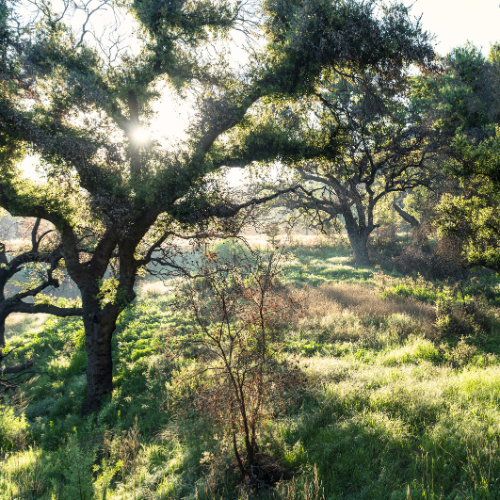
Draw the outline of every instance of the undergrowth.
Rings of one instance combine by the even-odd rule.
[[[0,405],[0,498],[10,499],[259,499],[500,499],[500,325],[498,317],[499,278],[472,278],[458,285],[381,272],[379,268],[355,268],[345,247],[322,245],[292,248],[295,257],[285,274],[290,283],[309,289],[309,307],[303,317],[290,320],[282,347],[283,357],[294,356],[307,380],[306,392],[283,412],[266,420],[260,439],[262,449],[295,471],[294,479],[260,491],[244,489],[231,472],[231,442],[196,413],[176,411],[174,397],[167,391],[177,368],[196,362],[196,351],[184,353],[184,358],[171,362],[163,353],[165,334],[174,327],[180,336],[193,327],[188,318],[171,313],[172,289],[158,282],[143,282],[137,302],[121,314],[113,346],[115,391],[96,417],[82,417],[80,413],[86,387],[85,375],[86,361],[81,320],[45,318],[32,326],[17,317],[8,332],[9,347],[16,347],[16,362],[38,355],[37,369],[40,373]]]

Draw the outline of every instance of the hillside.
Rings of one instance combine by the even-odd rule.
[[[113,347],[115,392],[95,419],[79,416],[86,388],[85,374],[86,360],[81,319],[10,317],[8,344],[19,361],[37,355],[39,375],[24,384],[11,405],[0,406],[0,497],[7,499],[241,499],[245,498],[308,499],[500,499],[500,315],[500,278],[492,274],[475,275],[460,284],[433,282],[378,268],[356,268],[346,247],[321,242],[293,247],[294,260],[286,271],[286,279],[292,286],[309,288],[307,313],[289,323],[282,348],[285,356],[296,359],[306,379],[305,387],[282,413],[267,421],[260,439],[263,449],[295,472],[294,479],[260,491],[241,489],[228,467],[233,459],[230,444],[197,413],[178,412],[168,384],[183,362],[196,362],[195,358],[172,363],[164,353],[164,334],[175,325],[179,336],[193,326],[188,318],[172,313],[173,288],[159,282],[143,281],[137,301],[121,315]]]

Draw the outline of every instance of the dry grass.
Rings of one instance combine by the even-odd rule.
[[[315,290],[311,290],[310,295],[310,312],[315,315],[321,315],[329,311],[329,306],[333,303],[339,304],[342,308],[346,308],[360,316],[369,315],[379,317],[388,317],[394,314],[406,314],[420,318],[424,318],[428,321],[434,322],[436,318],[435,308],[425,303],[419,302],[412,298],[406,298],[384,299],[376,295],[372,289],[364,286],[352,284],[336,284],[328,283]]]
[[[368,287],[354,284],[339,284],[329,283],[310,291],[307,317],[296,323],[296,327],[303,332],[327,332],[330,340],[362,341],[371,344],[378,344],[381,340],[381,331],[386,337],[388,333],[404,339],[409,335],[416,333],[432,339],[436,338],[436,313],[434,307],[411,298],[399,297],[392,299],[383,299]]]

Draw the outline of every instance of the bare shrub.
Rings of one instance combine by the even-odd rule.
[[[400,255],[394,259],[393,263],[396,270],[403,274],[420,274],[430,279],[450,279],[454,281],[465,279],[468,275],[468,270],[462,252],[462,244],[458,238],[450,237],[444,237],[439,240],[436,247],[432,253],[426,252],[426,247],[416,243],[416,242],[404,248]]]
[[[110,433],[106,433],[104,439],[103,451],[106,458],[113,457],[114,461],[122,463],[122,471],[124,472],[135,467],[141,446],[141,444],[138,423],[138,418],[136,414],[133,427],[127,430],[123,430],[120,436],[115,437]]]
[[[432,258],[429,254],[424,254],[421,247],[414,245],[409,245],[403,249],[403,250],[394,260],[394,268],[399,272],[403,274],[420,274],[428,277],[432,267]]]
[[[177,288],[177,307],[180,312],[190,314],[194,322],[192,330],[181,338],[171,331],[169,356],[174,357],[192,348],[196,349],[197,362],[177,374],[174,392],[206,419],[215,423],[230,436],[237,464],[243,478],[253,484],[277,482],[286,472],[276,460],[260,452],[257,440],[261,425],[266,418],[287,411],[284,395],[302,383],[301,374],[293,362],[280,359],[280,344],[284,325],[288,324],[292,315],[301,309],[304,296],[289,289],[280,283],[281,267],[286,256],[274,249],[266,256],[247,248],[233,254],[231,261],[224,261],[214,252],[206,253],[200,266],[199,276]],[[240,452],[239,441],[243,441],[245,453]]]
[[[420,246],[425,253],[430,253],[429,239],[429,235],[433,229],[430,225],[423,223],[419,224],[419,225],[412,228],[411,235],[413,245]]]

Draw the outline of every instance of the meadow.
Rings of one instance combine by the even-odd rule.
[[[294,478],[260,490],[242,488],[230,470],[232,451],[227,439],[197,413],[179,412],[169,387],[176,368],[165,354],[164,337],[173,326],[180,335],[193,327],[188,317],[172,312],[173,284],[143,280],[136,303],[121,314],[113,346],[115,392],[96,417],[81,417],[81,406],[84,398],[86,358],[82,322],[78,319],[10,317],[7,349],[15,348],[14,357],[21,361],[37,355],[37,375],[0,406],[0,499],[130,500],[135,499],[261,499],[316,500],[500,499],[500,278],[492,273],[474,272],[462,282],[430,281],[418,275],[405,275],[377,266],[362,269],[353,264],[351,252],[344,244],[310,240],[291,247],[292,258],[282,278],[292,287],[306,288],[308,297],[305,313],[292,319],[284,331],[283,356],[297,360],[306,384],[286,411],[267,420],[259,438],[262,447],[294,472]]]

